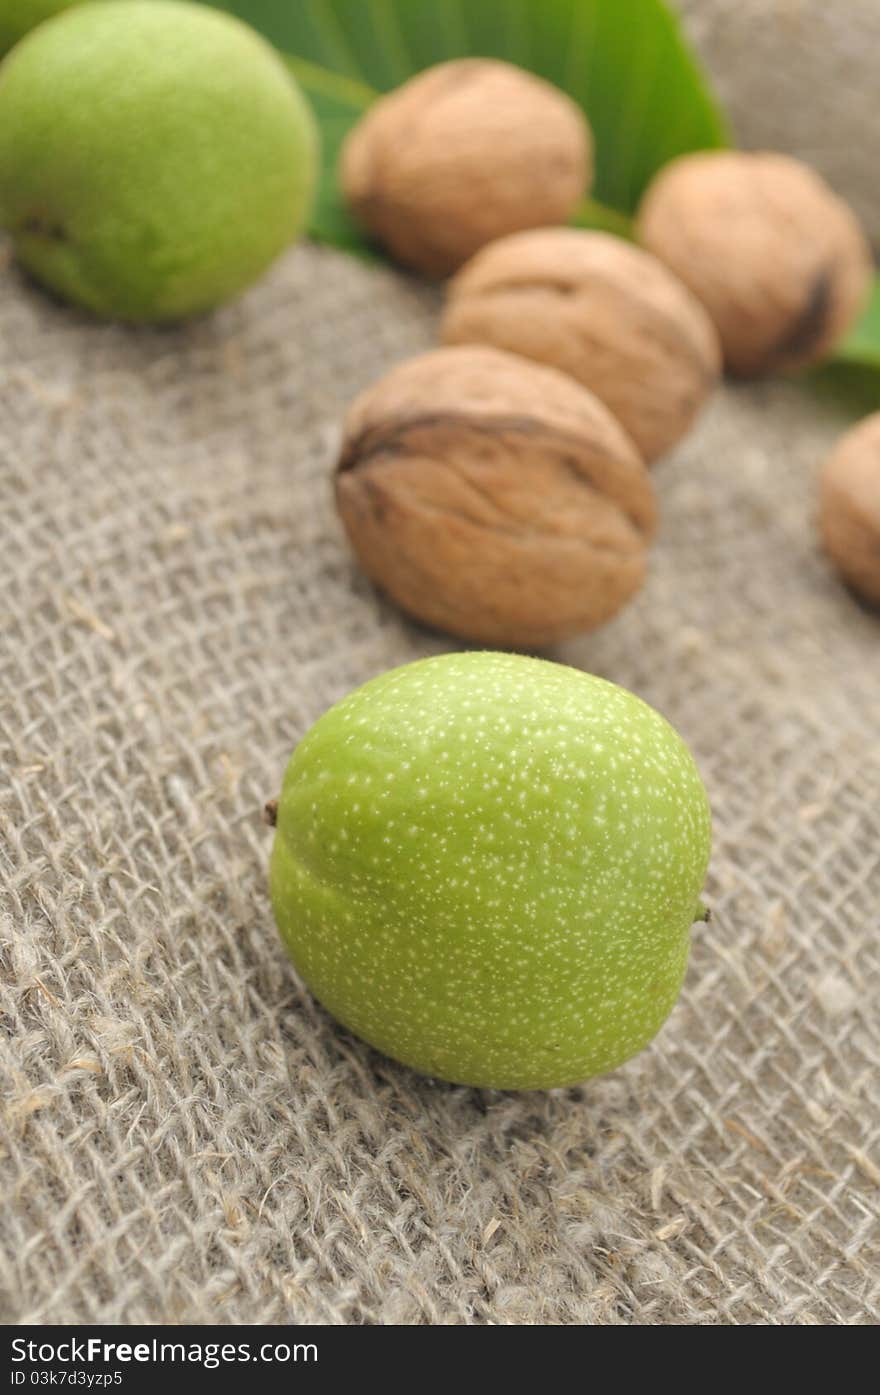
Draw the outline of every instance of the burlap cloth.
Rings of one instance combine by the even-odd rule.
[[[45,299],[6,265],[0,273],[0,646],[2,1033],[0,1040],[0,1229],[3,1321],[62,1322],[861,1324],[880,1318],[877,1241],[880,1170],[880,622],[840,586],[818,552],[813,525],[816,468],[851,415],[831,401],[788,383],[722,389],[683,448],[656,468],[663,522],[648,587],[614,623],[553,655],[622,682],[662,709],[691,744],[709,786],[715,816],[710,925],[698,927],[684,997],[653,1046],[614,1075],[557,1093],[497,1094],[424,1081],[335,1028],[296,981],[274,931],[265,885],[270,834],[259,818],[295,742],[329,704],[374,673],[455,644],[420,630],[379,599],[351,564],[327,486],[343,407],[387,365],[433,342],[437,297],[412,281],[328,251],[296,249],[240,304],[178,331],[138,332],[98,325]],[[681,4],[716,74],[741,59],[739,122],[761,123],[747,34],[734,16],[766,11],[765,40],[830,7],[818,3]],[[858,61],[850,20],[871,28],[874,0],[855,0],[838,14],[837,70]],[[859,181],[843,135],[836,147],[850,197]],[[861,109],[851,82],[838,131]],[[806,105],[800,152],[817,152]],[[873,57],[861,90],[876,114]]]

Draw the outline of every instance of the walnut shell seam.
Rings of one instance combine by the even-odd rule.
[[[567,435],[529,417],[466,416],[438,413],[424,413],[402,420],[390,427],[386,424],[370,428],[344,444],[337,466],[337,476],[366,469],[372,459],[387,455],[399,457],[405,455],[407,439],[413,432],[448,427],[457,430],[470,430],[497,435],[520,434],[547,447],[556,455],[560,445],[574,452],[583,449],[583,442],[573,435]],[[654,519],[641,518],[637,511],[609,495],[573,455],[562,454],[558,457],[578,483],[615,504],[643,543],[651,540],[655,532]],[[428,452],[418,446],[415,453],[423,457]],[[471,471],[467,482],[473,487],[475,483]]]

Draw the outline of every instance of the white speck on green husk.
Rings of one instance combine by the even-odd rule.
[[[334,1017],[379,1049],[424,1073],[462,1083],[501,1088],[542,1088],[572,1083],[617,1066],[648,1043],[666,1018],[680,990],[709,856],[710,818],[705,790],[686,744],[658,713],[623,688],[559,664],[502,653],[462,653],[423,660],[388,672],[359,688],[320,718],[296,749],[285,774],[271,864],[272,901],[282,938],[302,978]]]

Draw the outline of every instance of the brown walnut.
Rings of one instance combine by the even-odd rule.
[[[720,373],[720,346],[712,323],[697,299],[656,258],[611,235],[563,227],[522,232],[499,240],[480,251],[452,280],[441,334],[445,343],[486,343],[562,369],[592,391],[613,412],[648,462],[670,448],[689,428]]]
[[[774,153],[706,152],[677,158],[657,175],[646,192],[638,216],[639,241],[676,273],[705,305],[720,335],[726,367],[737,376],[756,376],[804,365],[821,359],[848,328],[864,303],[871,277],[871,253],[855,214],[809,167],[790,157]]]
[[[657,521],[650,475],[623,430],[596,397],[557,371],[487,347],[442,348],[402,363],[356,400],[349,411],[336,478],[337,505],[356,555],[367,574],[406,611],[423,622],[466,639],[508,647],[539,647],[606,622],[638,589],[645,575],[647,549]]]
[[[567,221],[588,190],[592,175],[592,137],[581,109],[565,94],[528,72],[496,60],[464,59],[431,67],[375,103],[347,137],[341,155],[341,185],[353,215],[402,263],[431,277],[442,277],[458,267],[486,242],[519,229]]]
[[[821,475],[819,520],[821,533],[826,551],[848,584],[868,600],[880,605],[880,411],[868,417],[844,435],[827,461]]]

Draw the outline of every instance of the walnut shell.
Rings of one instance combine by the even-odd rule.
[[[603,233],[557,228],[522,232],[494,242],[478,253],[452,280],[441,334],[445,343],[483,343],[510,350],[565,371],[593,392],[612,411],[648,462],[670,448],[689,428],[720,373],[721,358],[717,334],[702,305],[657,259],[620,239]]]
[[[592,137],[582,110],[565,94],[528,72],[495,60],[465,59],[432,66],[374,104],[345,140],[341,156],[341,184],[352,214],[404,264],[431,277],[444,277],[490,240],[519,229],[567,221],[589,188],[592,175]]]
[[[336,479],[337,506],[355,552],[366,573],[405,610],[428,625],[489,645],[539,647],[605,622],[637,591],[645,576],[647,547],[656,526],[655,502],[648,472],[620,426],[596,397],[557,371],[490,347],[441,348],[403,363],[355,400],[348,414]]]
[[[639,239],[645,247],[668,265],[705,305],[720,335],[726,367],[734,374],[753,377],[810,363],[822,358],[848,328],[865,302],[871,277],[871,252],[855,215],[808,166],[790,157],[773,153],[711,152],[679,157],[659,173],[646,191],[638,216]]]
[[[826,551],[848,584],[868,600],[880,604],[880,411],[868,417],[844,435],[824,466],[820,482],[820,530]]]

